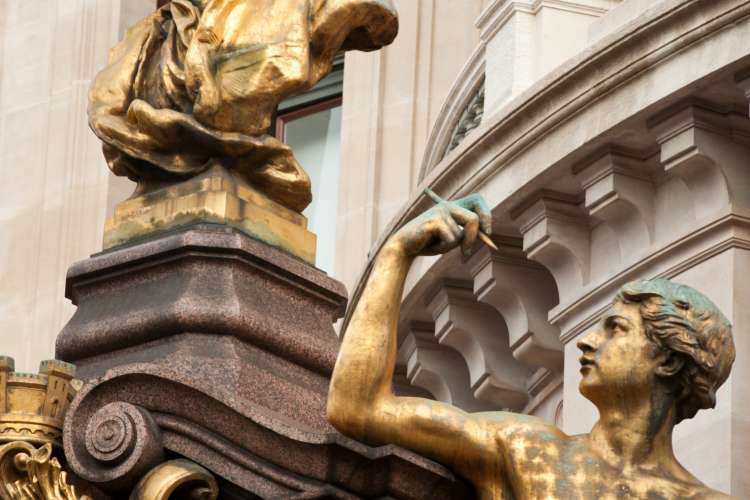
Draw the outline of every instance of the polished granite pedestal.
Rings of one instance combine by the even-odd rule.
[[[343,285],[301,260],[228,226],[198,223],[126,246],[116,247],[72,266],[68,274],[66,294],[79,308],[57,339],[57,358],[77,365],[77,376],[86,383],[70,407],[64,429],[65,456],[72,469],[83,478],[112,492],[126,491],[147,471],[167,458],[186,457],[212,472],[220,482],[221,498],[366,498],[443,499],[472,497],[469,489],[442,467],[415,454],[393,446],[371,448],[340,435],[325,419],[326,394],[339,343],[332,325],[343,314],[347,298]]]

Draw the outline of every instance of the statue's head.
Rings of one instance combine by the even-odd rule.
[[[640,400],[654,402],[654,396],[661,397],[660,403],[671,403],[674,407],[674,423],[693,417],[698,410],[715,407],[717,390],[728,377],[735,355],[730,323],[708,298],[690,287],[662,279],[632,282],[622,287],[598,327],[581,339],[577,345],[583,352],[581,359],[583,377],[580,386],[581,392],[601,409],[611,405],[614,400],[635,402]]]

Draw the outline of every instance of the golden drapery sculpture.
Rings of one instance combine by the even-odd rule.
[[[341,50],[373,50],[391,42],[397,33],[398,19],[390,0],[173,0],[126,32],[124,40],[110,52],[110,65],[98,75],[90,91],[89,118],[92,129],[104,143],[105,156],[112,171],[138,183],[137,195],[195,176],[217,165],[229,170],[279,204],[300,213],[311,201],[310,181],[288,146],[267,134],[278,103],[291,94],[309,89],[330,71],[335,55]]]
[[[397,349],[397,325],[405,278],[413,260],[419,255],[445,252],[457,246],[470,247],[480,231],[491,232],[491,219],[485,201],[476,195],[454,202],[442,202],[400,229],[385,244],[376,259],[367,284],[347,328],[332,379],[328,403],[328,418],[342,433],[371,444],[396,443],[447,465],[474,484],[481,499],[607,499],[611,498],[666,499],[688,498],[695,499],[728,498],[704,485],[678,462],[672,450],[673,426],[715,405],[717,388],[728,378],[735,355],[730,323],[709,299],[691,288],[665,280],[638,281],[622,287],[598,327],[578,341],[582,377],[579,390],[598,407],[600,418],[590,433],[571,437],[550,423],[531,416],[502,412],[469,414],[451,405],[426,399],[394,396],[391,388]]]

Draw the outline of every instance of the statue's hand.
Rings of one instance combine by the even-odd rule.
[[[405,225],[391,237],[390,243],[397,245],[409,256],[442,254],[460,245],[465,255],[474,243],[480,230],[487,235],[491,234],[492,223],[490,210],[483,197],[477,193],[454,201],[440,201],[433,207]]]

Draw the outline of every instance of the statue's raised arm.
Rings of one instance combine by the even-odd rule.
[[[403,446],[445,464],[474,485],[481,499],[602,498],[678,499],[727,498],[721,493],[711,490],[680,465],[672,450],[672,429],[677,423],[715,405],[716,391],[729,375],[735,352],[729,322],[709,299],[691,288],[665,280],[639,281],[623,286],[598,327],[577,342],[582,351],[580,391],[596,405],[601,416],[589,435],[568,436],[551,424],[534,417],[504,412],[469,414],[450,405],[425,399],[394,396],[391,385],[396,360],[398,319],[404,282],[411,264],[418,255],[441,253],[462,245],[465,251],[473,244],[480,230],[490,233],[491,219],[482,197],[472,196],[455,202],[442,202],[400,229],[382,246],[344,336],[329,393],[328,418],[342,433],[373,445],[391,443]]]
[[[450,405],[426,399],[398,397],[392,393],[392,382],[397,350],[397,326],[404,283],[409,268],[416,256],[446,252],[460,245],[467,251],[475,241],[480,230],[487,234],[491,232],[491,217],[484,201],[480,196],[471,196],[455,202],[442,202],[403,227],[386,243],[374,262],[368,283],[346,330],[331,384],[328,405],[329,420],[344,433],[357,439],[374,444],[393,443],[409,448],[452,467],[476,484],[481,482],[486,498],[506,498],[501,491],[505,484],[497,473],[502,470],[501,457],[488,437],[491,430],[487,420],[478,418]],[[487,482],[483,479],[494,475],[496,481]]]

